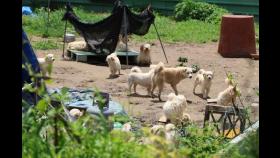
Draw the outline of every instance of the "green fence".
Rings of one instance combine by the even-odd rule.
[[[198,1],[202,1],[218,5],[227,9],[231,12],[235,14],[243,14],[254,15],[256,20],[258,21],[259,13],[259,0],[195,0]],[[175,6],[180,0],[123,0],[129,7],[138,8],[143,8],[147,6],[148,4],[152,4],[153,8],[161,13],[169,15],[172,15],[174,10]],[[97,11],[108,11],[112,9],[113,4],[114,0],[68,0],[75,6],[83,6],[83,7]],[[32,5],[47,6],[48,0],[23,0],[23,5]],[[64,5],[69,1],[67,0],[50,0],[52,6],[53,5],[60,6]]]

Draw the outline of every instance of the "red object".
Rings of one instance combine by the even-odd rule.
[[[254,20],[253,16],[237,15],[225,15],[222,17],[221,28],[220,37],[218,51],[223,57],[230,57],[234,58],[243,57],[250,58],[252,54],[256,54],[256,46],[255,35],[254,24]]]

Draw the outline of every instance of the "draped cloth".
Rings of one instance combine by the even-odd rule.
[[[136,14],[129,10],[128,6],[122,5],[118,0],[114,6],[111,15],[104,19],[98,22],[94,23],[87,23],[80,20],[75,13],[69,3],[66,7],[66,12],[61,20],[68,20],[74,27],[77,32],[83,37],[91,51],[97,53],[101,53],[110,54],[114,52],[116,48],[119,39],[119,35],[125,36],[133,34],[142,36],[148,33],[150,26],[154,21],[155,17],[149,5],[144,11],[139,14]]]

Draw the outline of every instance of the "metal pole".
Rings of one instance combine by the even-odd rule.
[[[158,32],[156,26],[154,22],[153,24],[154,26],[159,40],[163,51],[167,62],[168,63],[167,57],[162,43]]]
[[[48,0],[48,6],[47,10],[48,8],[47,21],[47,33],[48,35],[49,22],[50,8],[50,0]]]
[[[67,19],[65,23],[64,34],[63,43],[63,47],[62,58],[64,58],[65,42],[65,39],[67,26]]]
[[[126,8],[124,8],[124,18],[125,32],[125,40],[126,50],[125,48],[126,52],[126,59],[127,69],[128,67],[128,52],[127,39],[127,21],[126,12]]]

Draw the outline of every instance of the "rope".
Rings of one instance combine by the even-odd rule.
[[[153,25],[155,29],[159,40],[163,51],[165,56],[166,61],[168,64],[168,62],[164,48],[161,40],[158,32],[156,26],[154,22]]]

